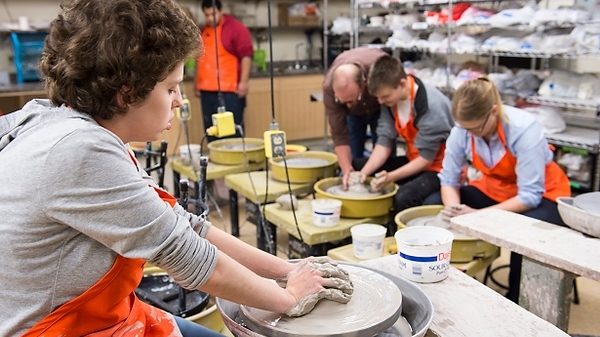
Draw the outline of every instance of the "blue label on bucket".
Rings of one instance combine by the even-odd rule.
[[[419,262],[434,262],[438,261],[438,260],[437,256],[431,256],[421,257],[409,255],[405,254],[406,253],[399,252],[399,255],[403,258],[410,261]]]
[[[335,214],[332,212],[320,212],[314,211],[315,214],[319,215],[330,216]]]

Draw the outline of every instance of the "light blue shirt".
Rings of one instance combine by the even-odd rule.
[[[532,115],[525,111],[514,107],[504,105],[503,109],[507,120],[502,122],[508,149],[517,160],[516,169],[518,192],[518,199],[526,206],[531,208],[539,206],[545,190],[545,166],[553,159],[553,155],[549,147],[541,126]],[[472,163],[471,138],[472,134],[463,128],[453,127],[446,143],[446,147],[442,170],[439,175],[441,185],[457,187],[461,185],[460,177],[462,168],[468,163]],[[506,153],[505,149],[496,132],[488,143],[482,138],[474,136],[477,153],[487,167],[494,167]]]

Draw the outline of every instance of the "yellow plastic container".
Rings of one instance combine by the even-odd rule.
[[[254,138],[229,138],[225,139],[217,140],[208,144],[210,162],[211,161],[218,164],[227,165],[238,165],[246,163],[246,161],[253,163],[259,163],[264,162],[266,158],[265,153],[264,143],[262,139]],[[245,151],[242,148],[244,144],[247,147]]]
[[[317,151],[307,151],[305,152],[293,154],[286,157],[286,161],[299,158],[322,159],[327,161],[327,164],[316,166],[300,166],[296,165],[290,166],[288,163],[288,171],[290,183],[313,183],[323,178],[335,176],[337,165],[337,156],[329,152]],[[285,167],[285,164],[282,158],[271,158],[269,162],[270,164],[273,179],[284,182],[287,182]]]
[[[304,146],[305,145],[293,144],[286,144],[286,149],[287,155],[289,155],[297,153],[302,153],[308,151],[308,147]]]
[[[485,241],[455,232],[450,229],[453,232],[454,236],[451,253],[451,263],[462,263],[471,261],[476,258],[483,258],[491,256],[495,254],[499,248]],[[437,215],[444,207],[441,205],[425,205],[406,209],[396,214],[394,219],[399,229],[405,228],[407,223],[412,220],[420,217]]]
[[[223,330],[225,326],[219,311],[215,303],[211,300],[209,306],[199,313],[195,315],[185,318],[188,320],[192,321],[201,325],[214,331],[219,332]]]
[[[361,218],[382,216],[388,214],[392,208],[394,196],[398,190],[398,186],[392,182],[387,184],[384,188],[384,194],[376,197],[368,198],[363,198],[351,196],[344,196],[333,194],[326,192],[329,187],[342,184],[342,180],[338,177],[321,179],[314,186],[317,198],[327,198],[336,199],[342,201],[341,217],[352,218]]]

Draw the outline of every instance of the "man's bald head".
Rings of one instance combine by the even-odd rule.
[[[342,89],[346,87],[353,82],[357,85],[361,86],[364,80],[362,72],[360,68],[355,64],[342,64],[335,69],[333,73],[332,80],[332,86],[335,92],[336,87]]]
[[[362,88],[365,80],[361,69],[356,64],[342,64],[333,71],[332,78],[332,88],[335,96],[338,101],[348,106],[349,107],[361,98]]]

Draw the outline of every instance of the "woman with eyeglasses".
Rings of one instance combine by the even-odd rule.
[[[567,176],[553,160],[553,154],[544,135],[541,125],[529,113],[514,107],[503,105],[498,91],[494,83],[483,77],[465,82],[455,93],[452,102],[452,114],[455,121],[455,126],[447,140],[445,154],[440,175],[441,193],[437,193],[427,198],[425,204],[438,204],[442,201],[444,206],[443,215],[447,218],[469,213],[482,208],[492,207],[520,213],[533,218],[563,226],[555,201],[557,197],[570,195],[570,186]],[[522,257],[514,252],[511,256],[508,299],[518,301],[521,263]],[[463,179],[467,163],[479,172],[466,185]]]

